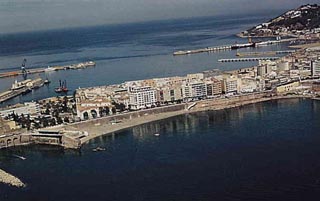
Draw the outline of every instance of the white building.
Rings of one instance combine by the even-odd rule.
[[[147,87],[129,87],[129,105],[130,109],[137,110],[142,109],[156,105],[157,100],[156,97],[156,90],[150,87],[146,86]]]
[[[234,78],[230,77],[228,78],[224,78],[222,84],[222,90],[225,94],[232,93],[238,93],[239,91],[240,84],[238,78]]]
[[[184,83],[182,87],[183,91],[183,98],[186,99],[198,98],[205,97],[207,95],[206,88],[206,84],[203,82],[193,82],[189,83]]]
[[[318,60],[316,61],[312,61],[311,64],[311,75],[314,76],[320,76],[320,61]]]

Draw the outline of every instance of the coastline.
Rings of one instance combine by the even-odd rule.
[[[76,124],[72,124],[60,127],[62,129],[69,130],[73,130],[86,129],[85,131],[89,133],[89,135],[81,139],[81,145],[85,144],[91,140],[98,137],[134,127],[137,126],[166,119],[177,116],[186,114],[190,114],[200,112],[221,110],[225,109],[234,108],[257,103],[275,100],[287,99],[306,98],[320,100],[311,96],[295,95],[266,97],[263,96],[266,94],[257,94],[253,95],[243,96],[226,99],[228,100],[222,99],[218,100],[214,99],[205,100],[193,102],[197,104],[190,110],[184,109],[173,111],[159,113],[155,113],[151,110],[144,111],[144,115],[128,119],[121,117],[121,115],[115,116],[111,118],[114,122],[120,120],[120,123],[113,124],[110,118],[106,117],[83,122],[80,122]],[[181,104],[186,106],[183,107],[187,109],[188,104]]]

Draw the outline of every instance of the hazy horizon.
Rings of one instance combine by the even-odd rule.
[[[272,12],[281,14],[281,11],[295,8],[301,5],[309,3],[314,4],[318,1],[302,0],[270,0],[262,2],[254,0],[226,0],[222,2],[215,0],[164,0],[160,1],[152,0],[130,0],[129,2],[122,0],[2,0],[0,3],[0,34],[22,32],[58,29],[78,27],[128,23],[149,21],[198,17],[207,16],[233,15],[252,14]]]

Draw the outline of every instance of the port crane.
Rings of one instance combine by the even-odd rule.
[[[27,59],[24,59],[21,66],[21,70],[23,75],[25,76],[27,73],[26,69],[26,65]]]

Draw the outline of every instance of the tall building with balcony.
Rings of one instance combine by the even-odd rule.
[[[129,87],[129,108],[133,110],[137,110],[142,109],[149,107],[151,107],[156,104],[157,101],[156,96],[157,91],[154,89],[148,86],[144,86],[146,87]]]
[[[206,94],[207,92],[206,96],[211,97],[209,96],[214,96],[222,94],[222,85],[220,80],[213,78],[209,78],[211,79],[207,79],[205,80],[206,88]]]
[[[182,85],[183,93],[183,98],[188,100],[189,99],[197,99],[205,97],[207,93],[206,90],[206,84],[204,82],[200,81],[198,82],[193,82],[187,83],[187,82]]]
[[[320,76],[320,60],[315,60],[317,61],[311,61],[311,75],[314,76]]]
[[[240,86],[238,78],[231,77],[227,77],[222,80],[222,89],[223,93],[227,94],[230,93],[237,93],[239,92],[239,88]]]
[[[181,84],[172,84],[174,85],[170,85],[163,87],[159,88],[157,91],[157,99],[160,103],[171,102],[179,101],[183,99],[183,95]]]

